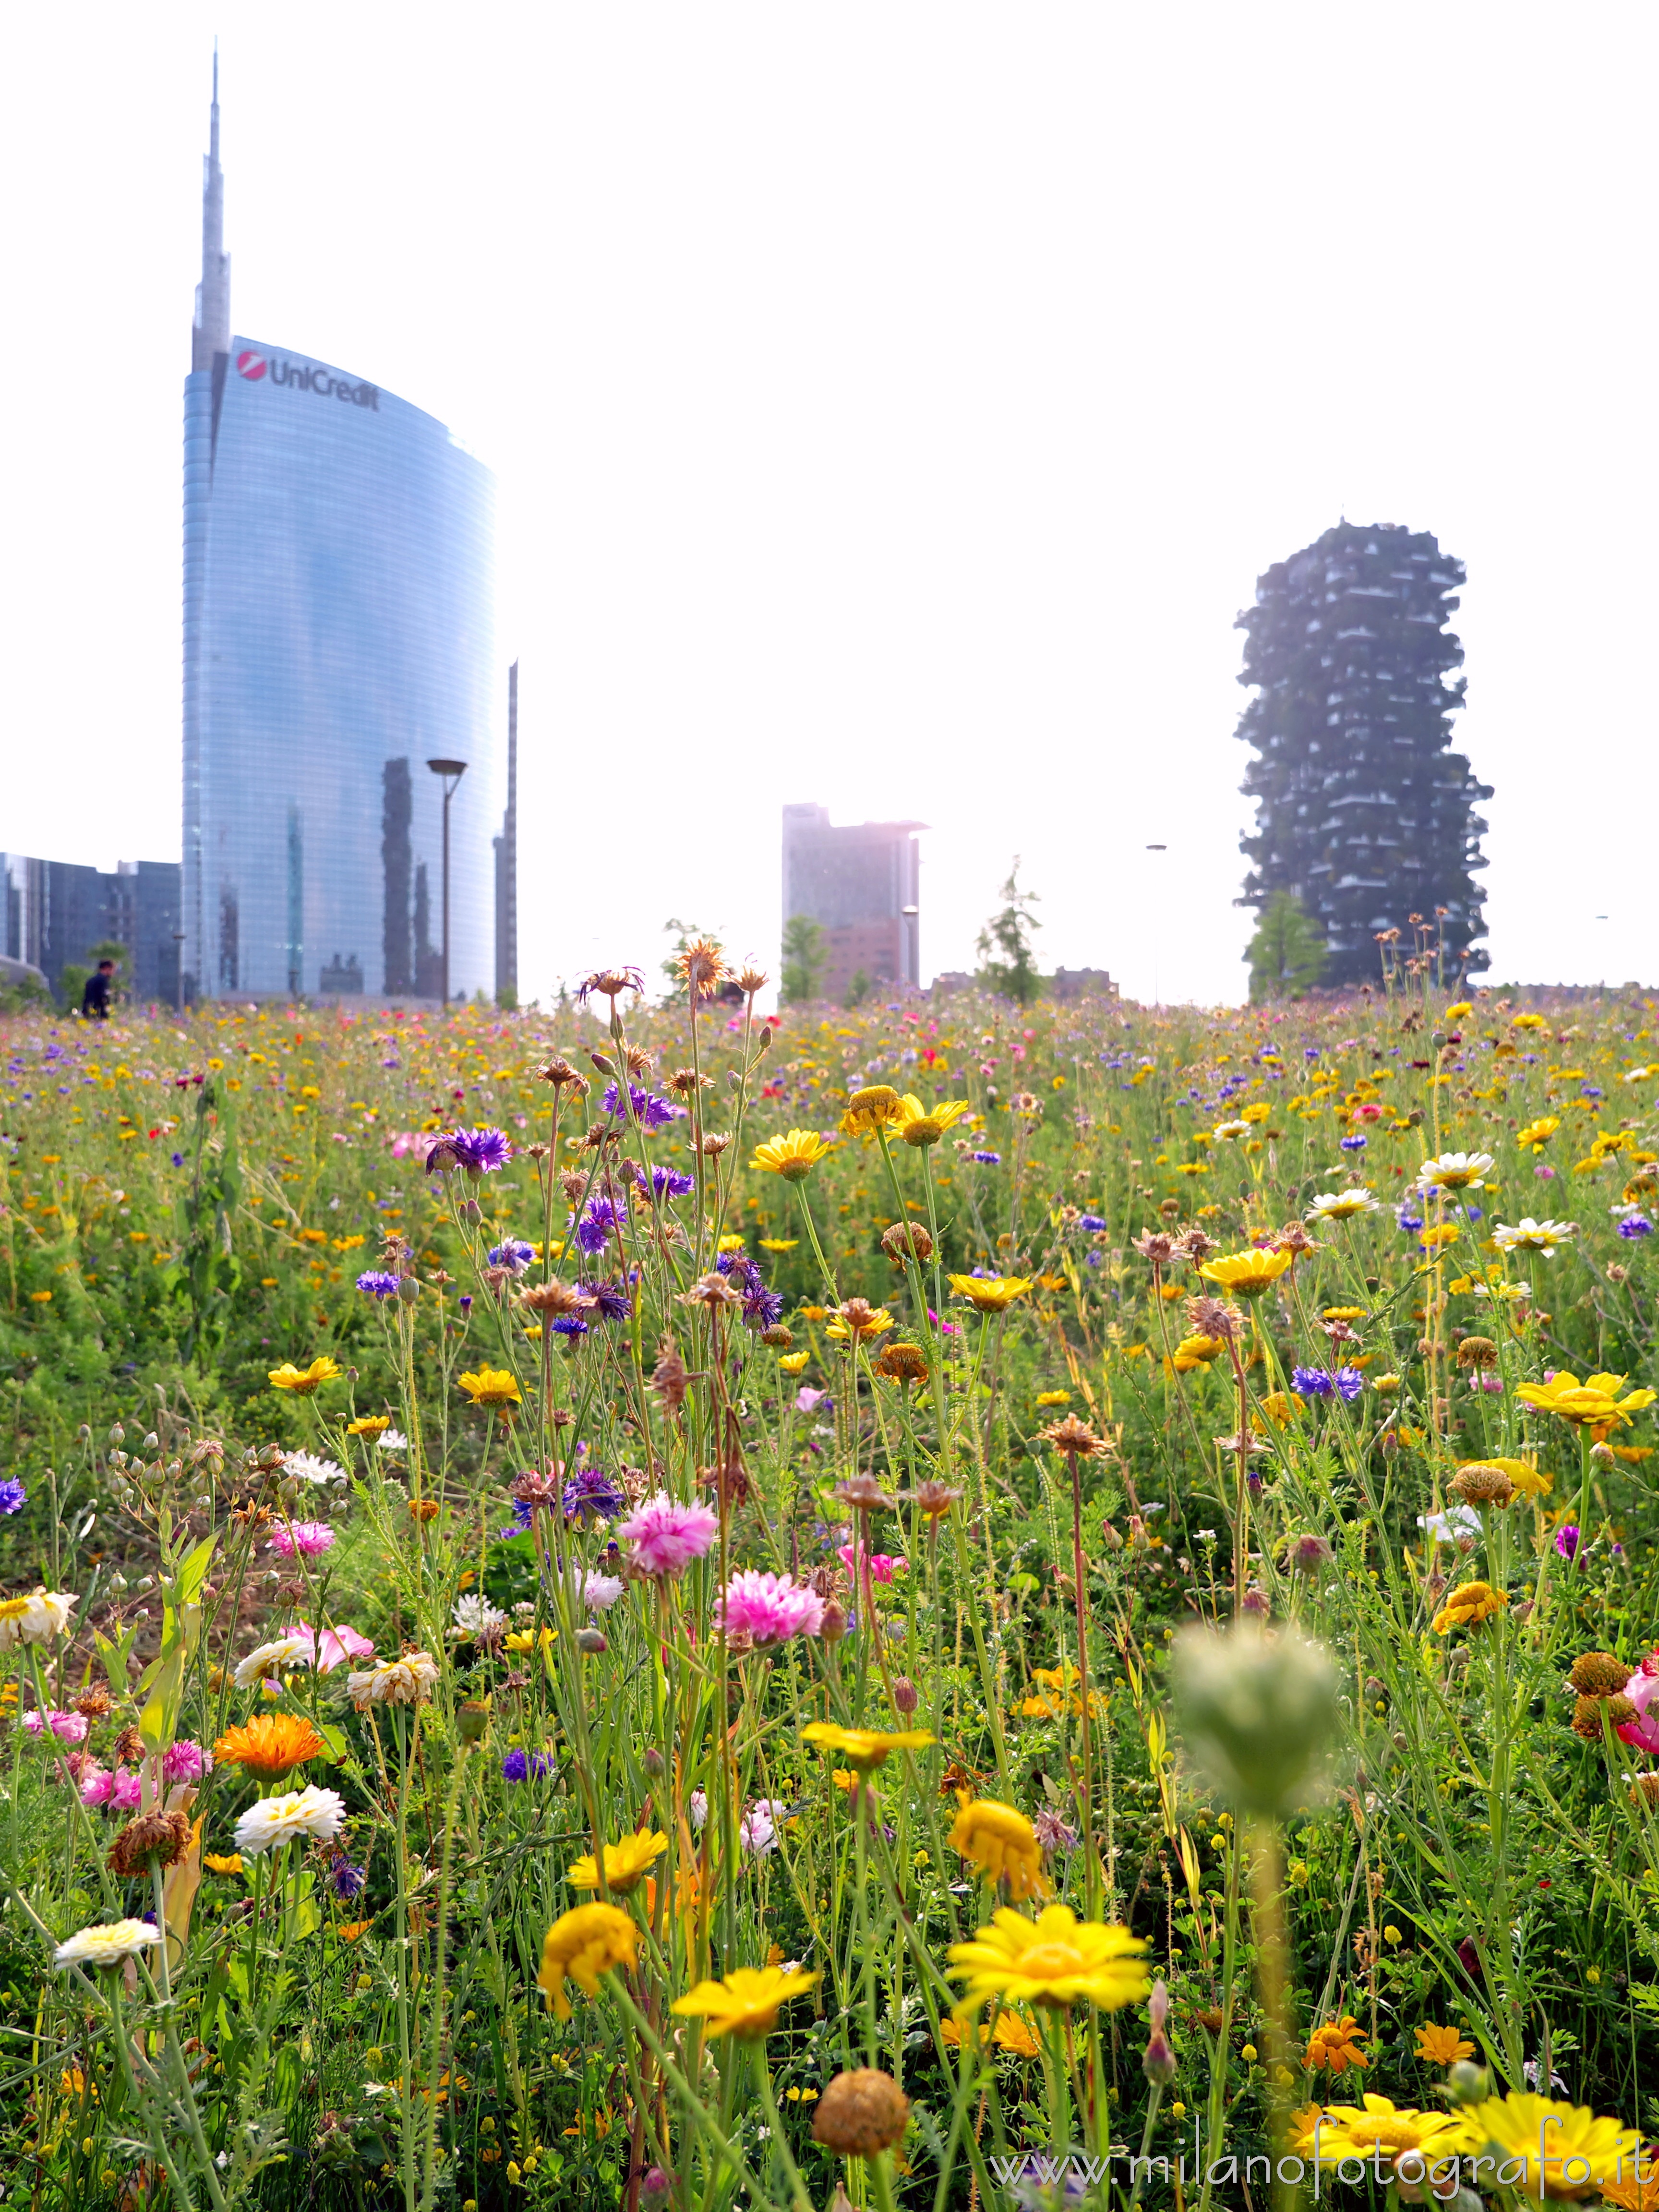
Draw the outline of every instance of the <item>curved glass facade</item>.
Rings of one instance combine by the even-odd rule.
[[[442,788],[429,758],[466,762],[450,809],[450,993],[457,997],[496,988],[495,848],[507,796],[493,637],[493,477],[437,421],[386,392],[313,359],[237,337],[185,381],[184,877],[185,988],[193,996],[439,996],[442,988]]]

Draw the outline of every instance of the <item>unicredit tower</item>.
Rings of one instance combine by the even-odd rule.
[[[184,975],[191,997],[438,997],[443,990],[443,792],[450,787],[449,994],[494,994],[502,982],[497,900],[514,892],[505,720],[493,640],[493,477],[439,422],[370,381],[298,350],[232,332],[216,65],[204,203],[204,262],[185,397]]]

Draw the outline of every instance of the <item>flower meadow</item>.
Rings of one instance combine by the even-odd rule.
[[[0,2198],[39,2208],[933,2207],[1579,2203],[1659,2205],[1659,1631],[1651,1233],[1659,1202],[1659,1018],[1642,996],[1446,995],[1411,969],[1346,1001],[1215,1012],[951,999],[762,1015],[763,978],[694,941],[665,1005],[620,966],[549,1011],[373,1013],[295,1006],[5,1025],[0,1335],[7,1448],[0,1483]]]

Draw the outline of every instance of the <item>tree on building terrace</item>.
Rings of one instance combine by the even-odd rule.
[[[1379,974],[1378,933],[1422,920],[1437,924],[1447,974],[1485,969],[1483,900],[1473,872],[1486,866],[1478,842],[1486,826],[1474,804],[1492,796],[1462,754],[1450,751],[1451,715],[1463,705],[1462,646],[1448,626],[1466,571],[1427,534],[1390,525],[1362,527],[1343,522],[1258,579],[1255,604],[1237,620],[1247,636],[1241,683],[1257,690],[1241,717],[1237,734],[1256,751],[1241,788],[1257,804],[1257,828],[1240,842],[1252,866],[1239,903],[1261,910],[1276,892],[1291,893],[1324,935],[1326,983],[1350,987]]]

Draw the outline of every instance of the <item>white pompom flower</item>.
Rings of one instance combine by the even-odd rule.
[[[244,1812],[234,1830],[235,1848],[241,1853],[256,1856],[277,1848],[299,1837],[329,1842],[339,1835],[345,1816],[343,1800],[337,1792],[309,1785],[301,1790],[259,1799]]]
[[[106,1969],[117,1967],[159,1940],[160,1929],[151,1922],[136,1918],[125,1918],[114,1923],[86,1926],[57,1947],[53,1962],[59,1969],[77,1964]]]

